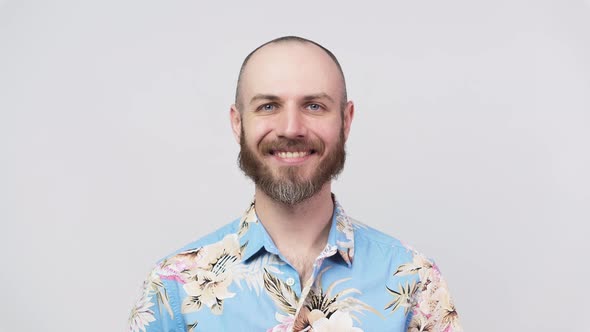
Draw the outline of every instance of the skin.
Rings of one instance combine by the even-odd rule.
[[[320,48],[310,43],[290,42],[266,45],[253,55],[244,72],[239,110],[235,104],[230,107],[230,119],[235,139],[239,144],[243,126],[246,144],[264,164],[271,168],[273,176],[282,177],[286,167],[295,167],[301,179],[309,179],[328,152],[334,149],[343,130],[344,140],[348,137],[354,113],[354,104],[349,100],[341,110],[342,78],[335,64]],[[308,278],[314,261],[326,244],[333,210],[330,181],[328,181],[316,195],[296,205],[288,205],[275,201],[260,190],[256,188],[256,210],[259,218],[279,250],[297,270],[302,281]],[[299,158],[280,158],[278,151],[272,153],[260,151],[260,144],[282,138],[320,140],[325,146],[323,153],[314,152]]]

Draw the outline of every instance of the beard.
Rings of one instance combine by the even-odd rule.
[[[296,139],[280,138],[271,142],[260,142],[258,154],[246,145],[244,129],[242,125],[241,129],[240,146],[241,150],[238,156],[238,163],[241,170],[267,195],[275,201],[291,206],[296,205],[310,198],[319,192],[325,184],[338,176],[343,169],[346,158],[343,127],[341,130],[339,139],[333,151],[329,152],[315,169],[309,179],[303,179],[299,174],[302,166],[280,166],[275,177],[269,166],[264,164],[262,160],[258,155],[269,155],[273,151],[278,151],[288,148],[297,151],[311,151],[315,154],[323,155],[325,151],[325,146],[321,140]]]

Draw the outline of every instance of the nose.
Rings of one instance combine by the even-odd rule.
[[[301,110],[297,106],[293,105],[287,105],[280,114],[280,118],[276,128],[278,136],[288,138],[304,138],[307,134],[307,128],[305,122],[305,116]]]

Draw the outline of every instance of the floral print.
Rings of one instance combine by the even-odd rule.
[[[392,307],[392,311],[396,311],[398,308],[403,307],[406,315],[415,305],[415,295],[418,289],[418,285],[415,281],[410,284],[406,282],[405,286],[399,285],[399,290],[397,291],[393,290],[388,287],[386,287],[389,292],[394,296],[394,300],[387,305],[384,309],[388,309]]]
[[[314,262],[312,276],[307,280],[299,281],[298,274],[277,250],[256,214],[254,202],[250,205],[242,217],[225,227],[191,244],[161,261],[153,270],[144,283],[142,295],[133,308],[128,323],[130,332],[181,331],[222,331],[227,330],[281,332],[301,331],[316,332],[354,332],[371,331],[420,332],[462,332],[456,309],[444,280],[437,266],[429,259],[395,239],[357,222],[348,217],[336,200],[335,207],[328,243]]]
[[[200,310],[203,304],[209,308],[213,314],[219,315],[222,313],[223,303],[225,299],[234,297],[235,293],[229,292],[228,287],[232,282],[232,270],[239,262],[240,254],[240,246],[236,234],[229,234],[221,241],[202,249],[202,257],[196,265],[189,271],[184,271],[187,281],[183,286],[184,289],[188,295],[184,300],[182,304],[182,312],[187,313]]]
[[[335,294],[331,294],[338,284],[348,281],[350,279],[341,279],[336,281],[324,289],[321,283],[322,276],[329,267],[318,275],[312,287],[307,287],[303,294],[307,294],[304,298],[303,307],[299,308],[300,299],[291,288],[291,287],[269,273],[265,273],[265,288],[279,309],[289,316],[283,316],[277,313],[277,319],[282,323],[278,326],[284,325],[284,317],[288,317],[289,326],[298,331],[305,330],[312,326],[312,316],[316,320],[320,318],[326,318],[337,312],[354,312],[371,311],[378,315],[380,314],[375,309],[352,296],[349,294],[360,293],[358,289],[350,288],[344,289]],[[347,313],[347,318],[352,316]]]
[[[289,332],[293,330],[295,318],[293,315],[282,315],[278,313],[276,313],[275,317],[277,318],[275,319],[281,323],[267,330],[267,332]]]
[[[146,326],[151,322],[155,321],[154,313],[151,308],[154,304],[151,302],[151,298],[148,296],[142,296],[136,304],[132,310],[129,321],[130,331],[146,331]]]
[[[128,322],[130,331],[135,332],[142,331],[146,332],[146,328],[151,322],[155,321],[155,313],[153,308],[157,302],[159,308],[165,307],[170,317],[173,317],[173,313],[168,300],[167,292],[160,277],[160,276],[165,270],[157,266],[150,274],[144,282],[142,295],[135,305],[132,309]]]
[[[324,316],[317,319],[315,319],[311,322],[312,326],[312,331],[317,332],[363,332],[363,330],[357,327],[353,327],[353,322],[351,316],[347,312],[343,311],[336,311],[328,318]],[[322,315],[318,310],[315,310],[310,313],[310,316],[315,316],[315,314]]]
[[[418,274],[420,278],[418,283],[407,284],[404,286],[400,286],[398,291],[387,288],[388,291],[394,296],[394,300],[385,307],[385,309],[392,308],[392,312],[403,307],[406,314],[413,309],[413,314],[408,331],[457,331],[461,330],[458,319],[458,315],[445,283],[441,276],[437,266],[423,256],[413,250],[413,260],[400,266],[393,275],[407,275]]]

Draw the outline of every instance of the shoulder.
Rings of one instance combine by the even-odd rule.
[[[414,263],[429,268],[435,265],[434,261],[408,244],[397,238],[365,224],[352,218],[349,218],[353,226],[355,237],[355,247],[360,249],[364,248],[371,252],[378,251],[389,257],[400,265]]]
[[[351,221],[355,234],[355,240],[368,241],[377,245],[392,247],[392,246],[399,247],[403,246],[400,240],[392,236],[374,228],[368,225],[353,218],[347,218]]]
[[[225,255],[239,252],[240,248],[237,236],[238,219],[182,247],[159,260],[150,272],[144,282],[140,299],[132,310],[129,322],[131,331],[147,330],[146,328],[153,327],[159,331],[158,327],[170,326],[183,327],[182,312],[187,304],[184,300],[179,298],[178,288],[183,287],[195,277],[195,270],[202,269],[210,265],[221,254]]]
[[[218,243],[222,242],[226,236],[233,234],[237,234],[239,225],[240,219],[236,219],[231,222],[217,229],[212,232],[192,241],[188,243],[176,250],[168,254],[159,260],[158,263],[161,264],[172,259],[176,257],[184,256],[188,254],[196,252],[205,247],[211,246]]]
[[[458,332],[462,331],[455,306],[449,292],[447,284],[434,261],[422,253],[394,237],[350,218],[354,231],[355,245],[355,257],[360,257],[359,263],[362,269],[374,271],[374,275],[385,276],[386,289],[391,298],[385,308],[392,313],[399,312],[411,313],[408,317],[409,330]],[[379,269],[384,269],[385,273],[379,273]]]

